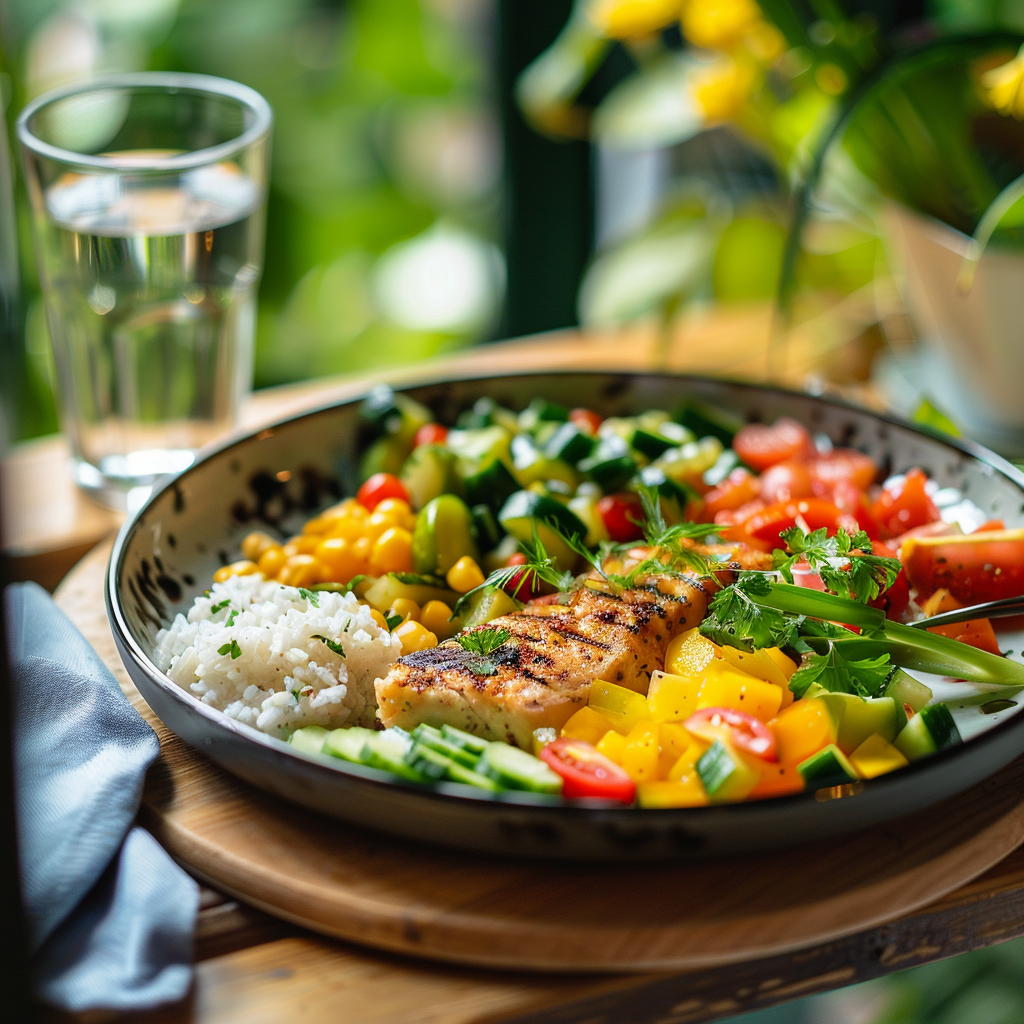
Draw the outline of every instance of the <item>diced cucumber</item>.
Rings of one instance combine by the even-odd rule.
[[[493,459],[509,459],[511,434],[501,426],[491,426],[476,430],[450,430],[444,443],[456,456],[478,463],[488,462]]]
[[[288,743],[303,753],[322,753],[328,732],[324,727],[315,726],[308,726],[296,730],[288,739]]]
[[[386,435],[396,437],[406,445],[408,450],[418,429],[435,419],[429,409],[408,396],[394,391],[386,385],[380,385],[371,390],[361,405],[359,416],[363,429],[370,438]]]
[[[666,513],[670,521],[684,521],[686,508],[690,501],[699,496],[693,488],[666,475],[663,469],[655,464],[643,468],[635,479],[637,483],[655,489],[664,503],[668,506]]]
[[[425,781],[428,777],[407,763],[406,756],[414,743],[408,733],[396,726],[380,732],[374,732],[371,736],[366,738],[360,756],[360,762],[368,766],[388,771],[403,778],[416,781]]]
[[[519,483],[501,459],[494,457],[475,464],[464,477],[463,482],[468,503],[472,505],[485,504],[496,513],[512,493],[520,489]]]
[[[362,751],[368,739],[375,735],[375,730],[358,727],[333,729],[327,736],[324,743],[322,752],[338,758],[357,763],[362,763]]]
[[[926,706],[912,716],[897,736],[894,745],[908,760],[913,761],[962,742],[962,738],[951,714],[945,702]]]
[[[703,476],[717,461],[723,450],[721,442],[716,437],[705,437],[698,441],[688,443],[678,448],[670,449],[657,459],[656,463],[671,479],[690,485],[701,480]]]
[[[587,528],[574,513],[556,500],[527,491],[519,491],[511,496],[500,511],[498,520],[507,533],[524,542],[532,541],[534,529],[548,552],[562,569],[569,570],[574,566],[577,559],[576,554],[559,535],[585,537]]]
[[[461,485],[455,471],[455,456],[447,447],[437,444],[419,446],[412,451],[403,465],[400,474],[400,478],[409,494],[411,506],[415,509],[420,509],[440,494],[461,491]]]
[[[559,793],[562,787],[562,778],[542,761],[526,752],[503,742],[490,742],[486,747],[477,766],[477,771],[507,788],[542,793]]]
[[[480,557],[473,535],[472,517],[469,509],[461,499],[452,494],[443,494],[429,501],[418,513],[413,534],[413,562],[415,570],[420,573],[442,576],[462,557],[469,556],[476,560]]]
[[[927,705],[933,696],[930,688],[901,669],[896,669],[888,683],[884,695],[890,697],[895,701],[898,728],[902,728],[908,720],[904,705],[908,705],[915,714]]]
[[[495,586],[481,587],[468,600],[464,606],[466,610],[461,612],[456,622],[459,630],[485,623],[500,616],[510,614],[519,608],[517,602],[501,588]]]
[[[630,441],[631,447],[653,461],[670,448],[677,447],[678,443],[652,432],[638,428],[633,434]]]
[[[804,779],[808,789],[828,788],[848,783],[857,779],[857,773],[839,747],[834,744],[830,744],[797,765],[797,770]]]
[[[441,734],[444,739],[468,751],[478,757],[482,754],[488,745],[488,741],[450,725],[446,724],[441,727]]]
[[[568,420],[569,408],[536,396],[520,414],[518,420],[520,430],[531,431],[536,428],[539,423],[547,421],[561,422]]]
[[[579,481],[579,476],[573,467],[559,459],[551,458],[526,435],[522,434],[513,439],[511,449],[513,460],[514,475],[522,487],[526,487],[533,483],[560,479],[573,489]]]
[[[457,421],[458,428],[473,430],[495,425],[504,427],[510,435],[518,432],[519,428],[516,414],[496,403],[490,397],[482,397],[475,402],[472,408],[461,413]]]
[[[494,511],[486,504],[475,504],[471,509],[472,526],[478,549],[482,551],[490,551],[498,545],[505,534],[498,523]]]
[[[895,702],[890,697],[882,697],[866,699],[854,694],[825,692],[813,694],[825,702],[837,727],[837,744],[844,753],[848,754],[855,750],[870,734],[877,733],[890,742],[894,739],[898,730],[898,720]]]
[[[586,528],[585,544],[592,547],[610,539],[607,529],[597,507],[600,497],[595,495],[583,494],[570,499],[567,506],[584,524]]]
[[[735,434],[742,428],[743,422],[741,418],[698,400],[689,400],[673,419],[686,427],[697,439],[709,436],[717,438],[727,447],[731,446]]]
[[[479,755],[471,752],[444,739],[440,730],[428,725],[420,724],[413,731],[412,735],[415,742],[419,744],[430,748],[469,768],[475,768]]]
[[[545,452],[549,457],[559,459],[567,463],[574,465],[591,453],[595,446],[596,442],[590,435],[583,432],[573,422],[566,422],[558,426],[552,437],[545,445]]]
[[[391,573],[372,581],[361,596],[374,608],[382,613],[387,612],[397,598],[405,598],[413,601],[421,607],[430,600],[440,600],[451,606],[458,600],[459,594],[443,585],[439,579],[436,584],[429,582],[406,582],[410,580],[419,580],[414,574],[401,574]]]
[[[594,454],[583,460],[578,465],[578,469],[589,476],[606,491],[610,492],[621,489],[638,469],[636,461],[630,455],[622,455],[605,457],[598,452]]]
[[[408,446],[398,437],[391,435],[384,435],[375,440],[365,451],[360,459],[359,472],[362,481],[379,472],[386,472],[396,475],[400,473],[408,453]]]
[[[716,740],[696,762],[697,773],[709,797],[712,802],[729,802],[743,800],[759,781],[759,774],[742,760],[740,756],[720,740]]]

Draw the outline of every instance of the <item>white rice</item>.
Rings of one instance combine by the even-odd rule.
[[[303,726],[374,725],[376,706],[373,684],[401,654],[401,641],[372,621],[371,610],[350,593],[316,592],[317,606],[297,589],[252,575],[230,578],[196,600],[186,616],[179,614],[169,628],[158,631],[153,660],[170,678],[208,704],[233,718],[276,736]],[[316,634],[341,644],[345,656],[336,653]]]

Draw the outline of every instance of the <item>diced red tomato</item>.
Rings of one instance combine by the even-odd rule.
[[[750,424],[742,428],[734,438],[733,447],[742,461],[755,470],[762,471],[783,461],[809,458],[815,452],[809,433],[803,425],[792,419],[783,416],[770,426],[762,424]]]
[[[760,479],[760,496],[767,504],[809,497],[814,493],[814,480],[810,463],[799,461],[783,461],[765,470]]]
[[[635,795],[635,783],[624,770],[588,743],[569,737],[560,737],[542,748],[539,757],[563,779],[562,795],[568,798],[599,798],[628,804],[633,802]]]
[[[826,497],[842,511],[849,514],[868,535],[872,542],[880,537],[880,531],[872,513],[871,506],[864,492],[851,481],[847,480],[838,482],[831,486],[829,494],[820,496]]]
[[[569,413],[569,420],[575,424],[580,430],[592,436],[596,435],[603,420],[601,416],[592,410],[584,408],[574,408]]]
[[[704,503],[701,515],[703,521],[714,522],[719,512],[737,509],[758,497],[760,485],[758,478],[742,467],[732,471],[729,476],[706,494],[703,499]]]
[[[832,536],[840,526],[850,532],[856,532],[860,527],[852,516],[842,511],[830,502],[815,498],[807,498],[796,501],[782,502],[768,505],[737,526],[724,530],[723,535],[728,539],[741,540],[760,550],[768,551],[784,546],[780,533],[799,523],[810,531],[823,528]]]
[[[863,492],[874,482],[879,470],[875,463],[868,455],[853,449],[836,448],[829,452],[818,454],[809,463],[810,470],[816,482],[827,491],[840,482],[849,482]]]
[[[420,427],[417,431],[414,438],[414,447],[430,444],[443,444],[447,438],[449,432],[447,427],[437,423],[428,423]]]
[[[871,602],[871,606],[882,609],[888,619],[898,621],[909,604],[910,596],[909,583],[907,579],[905,570],[901,569],[892,585]],[[875,540],[872,544],[872,553],[878,556],[896,558],[896,552],[882,541]]]
[[[940,513],[925,489],[928,479],[920,469],[914,468],[907,473],[901,485],[884,489],[872,508],[872,513],[882,532],[884,538],[896,537],[913,528],[925,525],[940,519]]]
[[[618,493],[604,496],[598,501],[597,510],[608,533],[611,540],[619,543],[626,542],[640,538],[643,534],[639,523],[643,522],[643,512],[639,499],[635,495]]]
[[[729,738],[738,750],[766,761],[776,761],[778,756],[775,735],[762,721],[747,713],[723,707],[709,707],[698,710],[684,722],[686,730],[701,738],[714,741],[723,729],[728,732]]]
[[[373,475],[364,482],[357,492],[357,500],[366,508],[371,511],[382,501],[388,498],[396,498],[409,502],[409,495],[405,487],[397,477],[390,473],[382,472]]]
[[[964,606],[1024,594],[1024,528],[948,537],[910,537],[902,545],[901,556],[909,581],[920,592],[928,595],[944,587]]]

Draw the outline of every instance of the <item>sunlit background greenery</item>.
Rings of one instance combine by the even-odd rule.
[[[250,84],[270,100],[276,115],[264,278],[260,289],[256,385],[407,364],[513,331],[563,326],[577,317],[586,324],[615,325],[645,316],[668,321],[694,304],[767,303],[782,294],[796,320],[855,296],[867,296],[865,322],[877,317],[887,278],[885,239],[870,210],[880,195],[970,234],[1003,188],[1024,171],[1024,152],[978,142],[979,117],[1014,131],[1022,90],[1017,80],[1004,110],[979,92],[977,58],[993,46],[1011,56],[1024,34],[1024,0],[808,0],[800,3],[742,0],[314,0],[6,0],[0,8],[0,86],[8,127],[26,100],[49,88],[103,71],[165,69],[220,75]],[[1016,1024],[1024,1020],[1024,945],[1010,943],[759,1014],[764,1024]],[[7,385],[20,397],[16,436],[29,437],[56,430],[48,340],[32,257],[23,191],[17,182],[20,310]],[[909,78],[887,71],[893,58],[955,38],[951,64],[911,64]],[[512,70],[529,65],[515,95],[532,127],[510,115]],[[560,268],[566,272],[568,299],[538,297]],[[839,116],[853,111],[835,148],[819,145]],[[1002,242],[1015,242],[1020,210],[999,220]],[[896,90],[865,97],[857,90],[888,75]],[[791,244],[802,203],[807,207],[801,246]],[[1006,33],[977,47],[963,33]]]

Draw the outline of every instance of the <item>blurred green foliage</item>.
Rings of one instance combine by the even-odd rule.
[[[147,69],[197,72],[234,79],[258,89],[272,104],[275,120],[264,276],[260,290],[255,378],[258,386],[410,363],[489,335],[498,314],[504,270],[496,247],[499,144],[487,91],[487,22],[491,5],[484,0],[214,0],[6,0],[2,36],[9,126],[29,96],[64,81],[103,71]],[[19,433],[26,437],[56,429],[49,390],[49,344],[35,278],[24,193],[18,192],[27,357],[24,370],[29,397],[23,404]],[[405,242],[404,259],[381,260]]]

